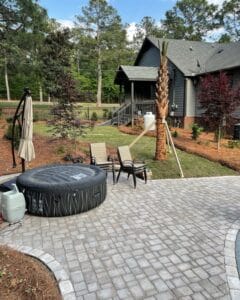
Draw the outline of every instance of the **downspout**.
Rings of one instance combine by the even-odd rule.
[[[188,80],[185,76],[184,81],[184,95],[183,100],[184,98],[183,107],[183,128],[185,128],[185,118],[187,114],[187,90]]]

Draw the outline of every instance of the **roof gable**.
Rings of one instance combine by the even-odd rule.
[[[232,68],[239,67],[240,65],[240,42],[234,43],[223,44],[191,41],[168,39],[158,39],[154,37],[147,37],[144,42],[135,62],[135,65],[137,65],[143,53],[146,49],[152,45],[159,49],[159,44],[161,48],[163,40],[165,40],[169,42],[168,52],[167,55],[170,61],[186,76],[193,76],[210,72]]]
[[[115,83],[119,83],[124,77],[129,81],[156,81],[157,76],[158,72],[158,68],[156,67],[149,67],[135,66],[131,66],[121,65],[119,68],[119,69],[115,78]]]

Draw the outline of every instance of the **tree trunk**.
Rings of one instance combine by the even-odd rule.
[[[165,120],[167,116],[168,112],[168,66],[167,64],[168,62],[166,54],[167,50],[167,45],[164,41],[162,47],[162,56],[160,53],[161,60],[156,86],[156,143],[155,160],[167,160],[166,134],[165,125]],[[160,44],[159,47],[160,49]]]
[[[217,143],[217,150],[220,150],[221,134],[221,126],[219,126],[218,130]]]
[[[5,83],[7,95],[7,100],[9,101],[11,100],[10,93],[9,83],[8,76],[7,60],[6,56],[5,59]]]
[[[97,56],[98,54],[97,71],[97,106],[100,107],[101,107],[102,89],[102,66],[101,47],[100,32],[100,28],[99,19],[98,17],[97,26],[97,47],[98,51]],[[98,0],[98,14],[100,14],[100,5]]]
[[[156,129],[157,133],[156,136],[156,144],[155,159],[158,160],[166,160],[167,158],[166,138],[166,134],[165,125],[160,118],[157,118],[156,123]]]
[[[43,102],[43,95],[42,86],[40,82],[39,83],[39,92],[40,102]]]
[[[101,107],[102,85],[102,74],[101,57],[101,50],[99,45],[98,50],[98,64],[97,71],[98,69],[97,75],[98,73],[97,82],[97,106],[100,107]]]

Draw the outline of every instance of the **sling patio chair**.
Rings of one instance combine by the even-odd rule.
[[[145,180],[145,184],[147,181],[146,164],[142,161],[137,161],[133,160],[128,146],[119,146],[118,149],[118,154],[120,165],[119,174],[118,172],[117,181],[118,182],[121,172],[124,172],[128,174],[128,179],[131,174],[133,176],[134,186],[135,189],[136,187],[136,177],[139,177]]]
[[[113,175],[113,182],[115,185],[115,169],[114,160],[111,156],[107,155],[106,143],[91,143],[90,146],[90,154],[91,164],[95,165],[106,171],[106,172],[111,171]]]

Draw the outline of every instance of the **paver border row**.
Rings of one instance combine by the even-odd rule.
[[[74,289],[68,274],[67,273],[62,267],[60,263],[51,255],[50,254],[38,249],[34,249],[30,247],[26,246],[20,246],[13,244],[8,243],[10,244],[3,244],[10,247],[17,251],[33,257],[37,259],[45,265],[53,274],[58,284],[61,295],[64,300],[76,300],[76,297]]]
[[[232,300],[239,300],[240,298],[240,281],[237,267],[236,254],[236,241],[238,232],[240,229],[240,220],[236,220],[231,226],[227,233],[225,240],[224,248],[225,264],[228,286],[229,286],[230,294]]]

